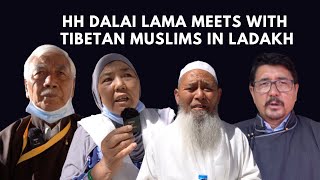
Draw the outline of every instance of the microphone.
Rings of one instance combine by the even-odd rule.
[[[45,140],[44,141],[43,135],[41,130],[37,128],[30,128],[28,132],[28,137],[30,144],[32,148],[32,149],[37,147],[43,144],[44,144]]]
[[[138,111],[136,109],[132,108],[125,108],[121,113],[121,117],[123,118],[124,124],[125,125],[132,125],[133,129],[132,131],[134,134],[138,132],[141,132],[140,115]]]

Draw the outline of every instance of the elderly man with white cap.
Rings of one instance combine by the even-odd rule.
[[[178,114],[174,122],[166,127],[162,132],[148,147],[137,179],[162,179],[166,180],[173,179],[177,180],[181,179],[199,179],[203,180],[210,179],[224,180],[241,179],[260,179],[260,174],[245,136],[240,129],[221,120],[219,117],[217,109],[221,94],[221,90],[218,86],[218,82],[216,74],[213,68],[207,63],[200,61],[195,61],[188,64],[181,70],[178,83],[178,87],[174,92],[176,101],[179,106]]]

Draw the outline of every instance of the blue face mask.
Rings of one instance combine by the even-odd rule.
[[[30,114],[35,116],[45,121],[50,124],[57,122],[59,120],[72,114],[74,114],[74,111],[71,99],[69,99],[67,103],[61,108],[57,110],[49,112],[47,111],[45,111],[36,106],[30,101],[27,107],[26,108],[26,112],[30,113]]]
[[[119,115],[113,113],[108,110],[104,104],[103,105],[102,110],[102,114],[107,117],[113,121],[117,122],[119,124],[123,125],[123,118]],[[140,100],[137,105],[136,109],[139,113],[146,108],[145,107],[145,106]]]

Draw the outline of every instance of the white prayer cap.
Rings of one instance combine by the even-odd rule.
[[[215,71],[212,66],[211,67],[208,63],[201,61],[195,61],[193,62],[192,62],[186,65],[180,72],[179,80],[180,82],[181,77],[186,73],[191,70],[198,69],[199,69],[209,72],[215,79],[218,85],[218,82],[217,77]]]

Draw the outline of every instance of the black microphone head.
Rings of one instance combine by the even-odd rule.
[[[123,119],[127,119],[138,116],[139,114],[139,113],[136,109],[132,108],[126,108],[121,112],[121,116]]]
[[[124,124],[125,125],[132,125],[133,127],[133,133],[140,132],[141,130],[140,119],[140,115],[138,111],[136,109],[132,108],[125,108],[121,113],[121,117],[123,118]]]
[[[28,131],[28,137],[30,144],[32,148],[35,148],[43,144],[44,144],[45,141],[44,140],[42,131],[38,128],[37,128],[33,127],[35,128],[30,128]]]

